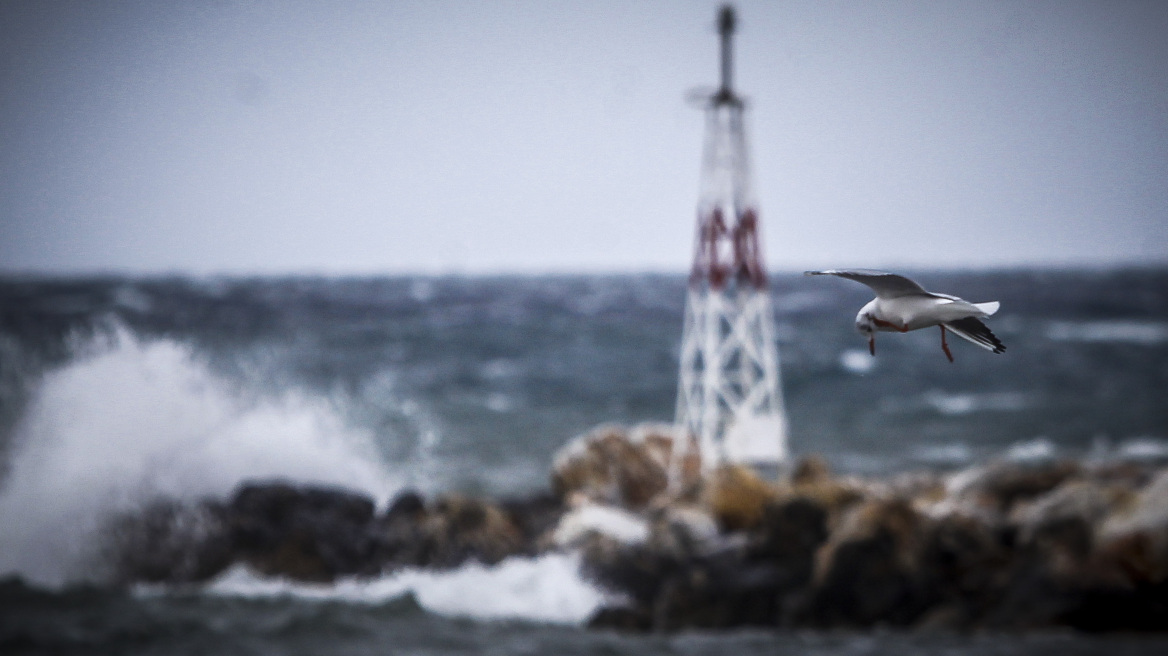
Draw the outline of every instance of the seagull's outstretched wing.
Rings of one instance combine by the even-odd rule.
[[[957,335],[994,353],[1002,353],[1007,349],[1002,343],[990,330],[985,324],[975,317],[967,317],[943,323],[946,328]]]
[[[881,298],[889,299],[913,295],[932,295],[917,283],[905,277],[892,273],[862,269],[840,270],[806,271],[804,275],[831,275],[852,280],[866,285],[875,291],[877,296]]]

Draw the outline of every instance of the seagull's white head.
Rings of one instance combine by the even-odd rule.
[[[857,315],[855,321],[856,330],[864,337],[868,340],[870,353],[875,356],[875,347],[874,343],[877,327],[873,318],[866,305]]]

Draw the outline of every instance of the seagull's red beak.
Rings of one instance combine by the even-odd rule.
[[[872,356],[876,355],[875,354],[875,344],[874,335],[869,338],[869,349]]]

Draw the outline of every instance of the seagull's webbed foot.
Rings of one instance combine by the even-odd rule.
[[[869,337],[869,348],[871,356],[875,356],[875,343],[874,336]]]
[[[941,332],[941,342],[942,348],[950,363],[954,362],[954,358],[947,344],[946,333],[945,327],[942,323],[939,327]]]

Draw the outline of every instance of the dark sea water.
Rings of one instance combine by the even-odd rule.
[[[1168,640],[1142,636],[735,633],[634,637],[578,628],[606,594],[580,579],[570,553],[440,573],[408,572],[329,586],[294,585],[234,569],[202,589],[115,589],[102,585],[101,519],[160,497],[187,499],[226,495],[243,479],[277,477],[355,487],[385,502],[404,487],[516,497],[546,489],[552,455],[571,438],[603,422],[670,421],[673,415],[685,280],[682,276],[291,278],[40,278],[9,275],[0,286],[0,577],[0,653],[492,654],[881,654],[1168,653]],[[847,280],[775,275],[772,282],[793,453],[822,453],[837,470],[872,475],[922,467],[956,469],[990,457],[1167,458],[1168,449],[1168,269],[1065,271],[912,272],[926,287],[976,301],[1001,300],[1000,314],[986,321],[1009,349],[998,356],[953,339],[954,364],[945,360],[936,331],[878,335],[876,359],[851,324],[870,294]]]

